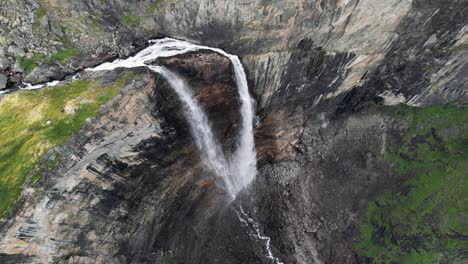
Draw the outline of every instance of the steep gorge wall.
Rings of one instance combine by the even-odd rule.
[[[13,63],[16,58],[41,53],[51,55],[69,46],[77,48],[86,54],[76,61],[72,60],[62,66],[68,73],[90,63],[95,58],[99,61],[113,55],[127,56],[139,46],[142,40],[161,35],[165,35],[198,41],[204,44],[220,47],[242,56],[257,94],[261,97],[260,103],[265,106],[271,99],[272,94],[280,90],[323,90],[324,98],[332,98],[377,77],[372,74],[376,71],[387,77],[389,87],[382,87],[378,93],[388,89],[396,96],[401,93],[407,101],[413,99],[412,104],[429,103],[436,97],[447,101],[460,103],[467,98],[460,87],[467,81],[463,74],[466,70],[466,29],[464,19],[467,13],[466,1],[411,1],[407,0],[377,1],[262,1],[258,0],[238,1],[58,1],[15,0],[6,4],[9,8],[2,8],[2,40],[0,44],[5,65]],[[10,72],[21,69],[11,66]],[[291,73],[299,71],[293,78]]]

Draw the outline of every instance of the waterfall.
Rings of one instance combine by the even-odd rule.
[[[147,67],[151,70],[159,73],[166,79],[177,94],[184,105],[186,115],[191,127],[191,131],[197,146],[201,153],[205,164],[215,173],[222,178],[230,198],[233,200],[239,192],[250,184],[254,179],[256,175],[256,157],[253,127],[254,112],[252,99],[249,92],[246,75],[242,64],[240,60],[237,56],[229,54],[220,49],[197,45],[189,42],[168,38],[150,41],[151,45],[134,56],[126,59],[119,59],[112,62],[104,63],[94,68],[87,69],[90,71],[112,70],[120,67],[124,68]],[[241,118],[241,127],[238,134],[238,140],[235,152],[231,158],[227,159],[224,155],[220,147],[217,143],[209,126],[208,119],[202,109],[194,99],[187,84],[181,78],[164,67],[147,65],[147,62],[160,57],[168,57],[201,49],[211,50],[229,58],[233,66],[234,70],[235,80],[238,87],[239,96],[241,104],[240,110]]]
[[[244,69],[242,64],[237,56],[230,55],[229,57],[234,67],[236,82],[238,86],[241,103],[240,109],[242,120],[242,126],[239,135],[239,145],[231,161],[231,174],[237,174],[236,191],[237,192],[250,184],[254,179],[257,173],[256,162],[256,155],[254,139],[253,121],[254,119],[254,111],[252,103],[252,99],[249,92],[247,80]]]
[[[240,191],[248,186],[255,178],[257,171],[256,157],[253,127],[254,113],[253,100],[250,95],[245,71],[239,58],[220,49],[198,45],[185,41],[168,38],[148,41],[151,45],[131,57],[101,64],[93,68],[86,69],[86,71],[97,71],[112,70],[118,68],[124,68],[147,67],[151,70],[160,74],[167,80],[180,98],[184,105],[186,115],[190,125],[193,137],[207,167],[222,178],[229,196],[233,200]],[[160,57],[168,57],[202,49],[216,52],[228,58],[233,66],[234,70],[234,76],[238,89],[240,104],[241,125],[238,135],[236,149],[231,158],[226,158],[214,137],[205,114],[194,98],[183,79],[163,67],[149,65],[148,62]],[[25,83],[21,89],[33,90],[60,84],[59,80],[47,83],[35,85]],[[0,91],[1,95],[10,91]],[[79,73],[72,78],[79,78]]]
[[[174,73],[163,67],[157,66],[148,66],[152,71],[160,73],[168,82],[178,95],[184,106],[188,121],[190,125],[192,134],[195,140],[196,145],[202,154],[202,159],[206,165],[208,167],[218,175],[222,177],[230,196],[235,198],[235,193],[232,192],[234,188],[230,174],[228,164],[219,145],[215,140],[206,115],[203,111],[199,104],[195,101],[190,89],[184,80]]]

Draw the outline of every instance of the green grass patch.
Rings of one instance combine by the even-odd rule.
[[[30,73],[36,66],[38,64],[47,58],[46,57],[44,54],[36,54],[29,58],[25,58],[17,57],[17,59],[19,62],[20,66],[26,73]]]
[[[19,63],[21,67],[25,72],[27,74],[31,72],[36,66],[42,63],[51,63],[55,62],[63,64],[73,57],[79,56],[80,52],[78,49],[72,48],[60,50],[58,52],[49,57],[43,54],[35,54],[30,58],[22,57],[24,58],[18,57],[16,58]]]
[[[81,52],[77,49],[73,48],[67,48],[69,49],[64,49],[59,51],[50,57],[50,62],[54,62],[65,63],[70,59],[79,55],[80,53]]]
[[[136,26],[140,23],[141,19],[139,16],[133,15],[126,15],[121,18],[121,22],[123,25],[130,26]]]
[[[101,87],[94,82],[80,80],[53,87],[49,87],[34,91],[21,91],[7,95],[0,103],[0,217],[11,211],[12,207],[20,194],[20,188],[29,172],[33,169],[40,158],[50,149],[65,142],[68,137],[79,130],[88,118],[94,117],[101,106],[118,93],[118,88],[122,86],[123,79],[120,79],[108,87]],[[56,165],[58,159],[52,159],[43,164],[44,168],[51,169]],[[40,181],[43,177],[41,172],[31,178],[32,183]]]
[[[468,110],[445,106],[436,106],[425,108],[417,108],[405,106],[386,108],[391,117],[402,121],[406,133],[402,139],[390,141],[390,145],[387,150],[386,158],[399,165],[399,173],[409,176],[408,180],[398,189],[380,195],[370,203],[366,216],[360,224],[360,240],[354,244],[358,255],[369,258],[372,263],[451,263],[468,258]]]

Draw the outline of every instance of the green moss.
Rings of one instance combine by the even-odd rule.
[[[322,64],[325,58],[326,54],[326,50],[321,47],[318,47],[317,50],[319,52],[319,56],[318,54],[319,58],[320,64]]]
[[[133,15],[126,15],[121,18],[121,22],[123,25],[130,26],[137,26],[140,22],[141,18],[139,16]]]
[[[117,94],[118,88],[122,85],[123,79],[107,87],[99,87],[95,82],[85,81],[75,81],[59,86],[46,88],[35,91],[20,91],[6,96],[0,103],[0,217],[11,211],[14,203],[20,194],[20,188],[29,173],[34,167],[42,155],[52,148],[65,142],[68,137],[80,129],[87,119],[95,116],[101,105]],[[43,164],[44,169],[50,169],[56,165],[58,159],[52,159]],[[32,183],[38,182],[42,177],[42,173],[38,172],[31,179]]]
[[[39,161],[42,163],[36,163],[34,170],[29,173],[29,174],[33,174],[32,175],[29,180],[30,185],[34,186],[35,185],[42,181],[46,172],[50,172],[53,168],[55,168],[58,163],[60,162],[60,158],[58,157],[59,153],[54,153],[54,154],[50,156],[48,160],[43,161]]]
[[[456,52],[468,50],[468,44],[463,44],[461,45],[460,45],[452,49],[452,51]]]
[[[162,4],[163,0],[155,0],[151,2],[149,9],[148,8],[149,13],[154,13],[157,9],[158,11],[158,7]]]
[[[36,10],[36,18],[39,19],[45,16],[47,12],[46,9],[45,9],[42,7]]]
[[[172,251],[166,251],[165,253],[164,251],[163,260],[163,264],[175,264],[176,262],[174,258],[174,255]]]
[[[64,46],[68,47],[72,45],[71,43],[70,36],[70,30],[64,25],[60,25],[60,29],[62,32],[63,33],[61,37],[60,36],[60,41],[62,42]]]
[[[60,160],[57,156],[54,156],[54,157],[48,160],[47,161],[44,165],[45,168],[50,170],[51,169],[55,167]]]
[[[399,106],[386,109],[391,117],[403,122],[405,133],[404,138],[391,140],[385,157],[399,165],[399,173],[406,175],[410,178],[398,189],[382,194],[370,203],[365,219],[360,224],[360,240],[354,244],[358,255],[369,258],[375,263],[438,263],[444,261],[449,263],[456,258],[467,257],[468,239],[468,185],[466,181],[468,168],[468,110],[444,106],[436,106],[425,108],[417,108],[406,106]]]
[[[291,48],[287,50],[289,51],[287,52],[289,52],[293,54],[297,54],[301,52],[302,51],[298,48]]]
[[[41,34],[43,33],[43,29],[41,27],[39,23],[36,22],[32,24],[33,31],[37,33],[37,34]]]
[[[90,28],[89,26],[91,32],[96,33],[102,32],[104,30],[102,26],[99,18],[95,17],[94,19],[93,17],[92,23],[91,21]]]
[[[34,185],[41,181],[42,181],[42,180],[44,176],[43,174],[39,173],[38,174],[34,174],[33,177],[32,175],[30,181],[32,185]]]
[[[25,58],[17,57],[17,61],[18,60],[21,67],[26,73],[30,73],[36,66],[39,63],[45,59],[47,57],[43,54],[36,54],[32,56],[34,57],[29,58]]]

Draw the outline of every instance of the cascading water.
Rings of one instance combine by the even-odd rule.
[[[229,55],[230,60],[234,66],[235,76],[236,82],[238,86],[241,103],[241,108],[240,108],[242,119],[242,125],[240,135],[239,133],[240,141],[239,146],[234,154],[232,161],[231,159],[231,174],[235,176],[236,172],[239,176],[233,179],[237,179],[235,192],[238,193],[243,188],[249,185],[255,177],[257,172],[256,163],[256,157],[253,126],[254,114],[252,103],[252,99],[249,93],[246,75],[242,64],[237,56]],[[232,170],[232,169],[236,169],[237,171]]]
[[[150,41],[152,45],[136,54],[135,56],[125,59],[119,59],[115,61],[102,64],[94,68],[88,70],[93,71],[112,70],[116,68],[131,68],[145,66],[152,70],[161,74],[171,85],[184,104],[186,112],[197,146],[201,152],[207,166],[223,179],[227,191],[232,201],[239,192],[250,184],[256,176],[256,157],[253,133],[253,125],[254,113],[253,104],[249,92],[245,72],[242,64],[237,56],[229,54],[222,50],[209,47],[196,45],[192,43],[168,38]],[[234,68],[235,78],[238,87],[241,104],[240,111],[242,122],[238,137],[238,144],[236,150],[230,160],[225,158],[219,146],[214,138],[206,116],[194,98],[186,84],[181,78],[163,67],[147,65],[147,62],[160,57],[168,57],[201,49],[212,50],[229,58]]]
[[[239,209],[235,211],[241,223],[244,227],[249,228],[253,230],[253,232],[249,232],[249,234],[259,240],[264,242],[266,251],[267,251],[266,257],[275,264],[284,264],[284,263],[280,261],[280,259],[274,256],[271,247],[271,238],[262,234],[261,230],[260,232],[259,224],[252,219],[244,210],[242,206],[239,206]]]
[[[208,118],[196,101],[185,81],[180,77],[174,73],[163,67],[157,66],[148,66],[152,71],[160,73],[168,82],[175,91],[183,103],[186,112],[188,116],[188,120],[197,146],[200,150],[204,157],[203,160],[210,169],[223,178],[227,190],[230,191],[233,189],[233,184],[230,175],[230,169],[221,149],[215,140],[208,122]],[[236,195],[233,193],[229,193],[230,196]]]

